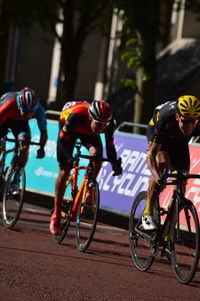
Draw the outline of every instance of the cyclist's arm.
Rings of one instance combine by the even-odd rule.
[[[35,118],[37,122],[38,126],[38,127],[40,131],[41,132],[45,130],[47,130],[47,123],[45,111],[43,106],[39,103],[37,109],[34,114],[33,118]]]
[[[80,125],[84,123],[85,116],[78,114],[73,113],[69,115],[65,122],[62,126],[59,134],[60,138],[64,138],[66,141],[69,138],[75,128],[79,127]]]
[[[121,160],[117,160],[117,154],[116,149],[114,143],[114,134],[113,136],[114,130],[114,124],[111,120],[111,122],[107,129],[106,130],[105,134],[106,144],[106,151],[108,159],[111,161],[112,168],[114,172],[113,176],[114,175],[118,175],[122,174],[122,171]]]
[[[46,155],[45,154],[44,148],[48,139],[47,124],[46,116],[45,111],[42,105],[39,102],[38,107],[33,117],[36,118],[37,123],[40,131],[40,139],[39,144],[40,142],[40,147],[37,152],[37,156],[38,158],[42,158]]]
[[[106,147],[106,151],[108,159],[112,161],[113,162],[117,161],[117,154],[114,143],[114,124],[112,120],[111,122],[107,128],[105,132]]]

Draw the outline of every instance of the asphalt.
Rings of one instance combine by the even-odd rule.
[[[120,215],[106,210],[99,209],[98,218],[99,221],[109,225],[115,226],[124,229],[128,229],[129,218],[125,216]],[[36,206],[43,207],[50,210],[53,209],[53,205],[54,201],[52,196],[50,196],[29,191],[25,191],[25,194],[24,199],[26,203],[29,203]]]

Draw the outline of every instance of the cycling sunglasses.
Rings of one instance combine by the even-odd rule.
[[[181,121],[185,124],[197,124],[199,121],[199,119],[194,118],[196,119],[192,119],[180,118]]]
[[[99,125],[97,124],[104,126],[108,126],[110,123],[110,121],[106,122],[101,122],[94,119],[93,120],[97,125]]]

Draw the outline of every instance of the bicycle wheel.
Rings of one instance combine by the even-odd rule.
[[[58,236],[53,235],[53,239],[54,239],[56,243],[60,244],[62,242],[66,235],[70,224],[70,215],[72,207],[73,201],[64,201],[63,205],[61,207],[61,214],[60,231],[60,235]]]
[[[153,231],[147,231],[145,232],[142,226],[141,221],[143,212],[146,205],[146,200],[147,194],[145,191],[141,191],[136,197],[133,204],[130,215],[129,222],[129,239],[131,254],[132,259],[135,265],[139,270],[144,271],[148,270],[151,266],[154,260],[155,256],[153,256],[153,252],[151,239],[151,235],[152,235],[156,233]],[[155,248],[154,250],[154,254],[156,252]]]
[[[180,282],[185,284],[190,282],[193,278],[195,274],[198,265],[199,255],[199,225],[198,216],[196,210],[194,206],[191,201],[187,201],[182,205],[180,207],[178,216],[174,218],[172,225],[172,240],[173,246],[171,256],[171,260],[174,272],[177,278]]]
[[[9,167],[5,176],[5,182],[3,194],[3,202],[2,206],[3,222],[4,226],[8,228],[12,228],[16,223],[19,218],[22,208],[23,204],[23,200],[25,188],[25,172],[23,167],[19,168]],[[13,191],[13,184],[17,186],[17,190]]]
[[[82,200],[79,205],[77,213],[76,228],[76,244],[77,248],[81,251],[85,251],[89,246],[93,237],[96,227],[98,210],[99,208],[99,188],[98,184],[94,179],[92,185],[90,183],[88,188],[83,190],[83,195],[81,196],[81,200]],[[88,190],[90,190],[90,202],[88,202]]]

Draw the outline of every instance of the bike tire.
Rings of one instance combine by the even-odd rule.
[[[93,238],[94,232],[95,232],[98,214],[99,204],[100,203],[99,188],[98,183],[94,179],[93,182],[91,186],[86,189],[83,190],[83,194],[81,197],[82,200],[78,206],[76,224],[76,233],[75,237],[76,241],[76,245],[79,251],[85,251],[89,246]],[[87,205],[87,199],[86,201],[87,191],[89,189],[91,190],[90,195],[91,193],[91,206]]]
[[[57,236],[53,235],[53,238],[56,243],[59,244],[61,243],[67,234],[68,228],[69,230],[70,220],[70,215],[72,207],[73,202],[71,201],[64,201],[64,203],[62,207],[61,208],[61,213],[60,230],[60,235]]]
[[[146,205],[146,201],[147,193],[146,191],[141,191],[136,197],[133,203],[131,210],[129,221],[129,241],[131,253],[131,256],[134,264],[138,270],[143,271],[147,271],[151,266],[155,258],[153,254],[156,253],[155,246],[154,249],[154,253],[153,252],[152,246],[152,242],[148,239],[143,236],[142,233],[144,233],[144,229],[142,228],[141,223],[142,215]],[[149,231],[145,231],[149,236]],[[137,232],[140,231],[141,229],[141,234]],[[153,235],[153,232],[150,233]]]
[[[3,219],[3,223],[6,228],[13,228],[20,216],[20,214],[22,210],[24,195],[26,184],[25,171],[23,167],[19,168],[13,167],[9,167],[6,173],[5,178],[5,182],[3,191],[2,210]],[[15,176],[17,176],[17,179],[19,190],[17,194],[13,195],[11,189],[12,182]]]
[[[178,214],[180,216],[175,216],[172,223],[172,239],[171,237],[173,247],[171,254],[171,261],[174,272],[178,281],[184,284],[188,283],[192,280],[195,275],[197,268],[198,264],[200,247],[199,236],[199,222],[197,213],[195,207],[191,201],[187,200],[184,204],[180,206]],[[183,226],[181,228],[180,221]]]

